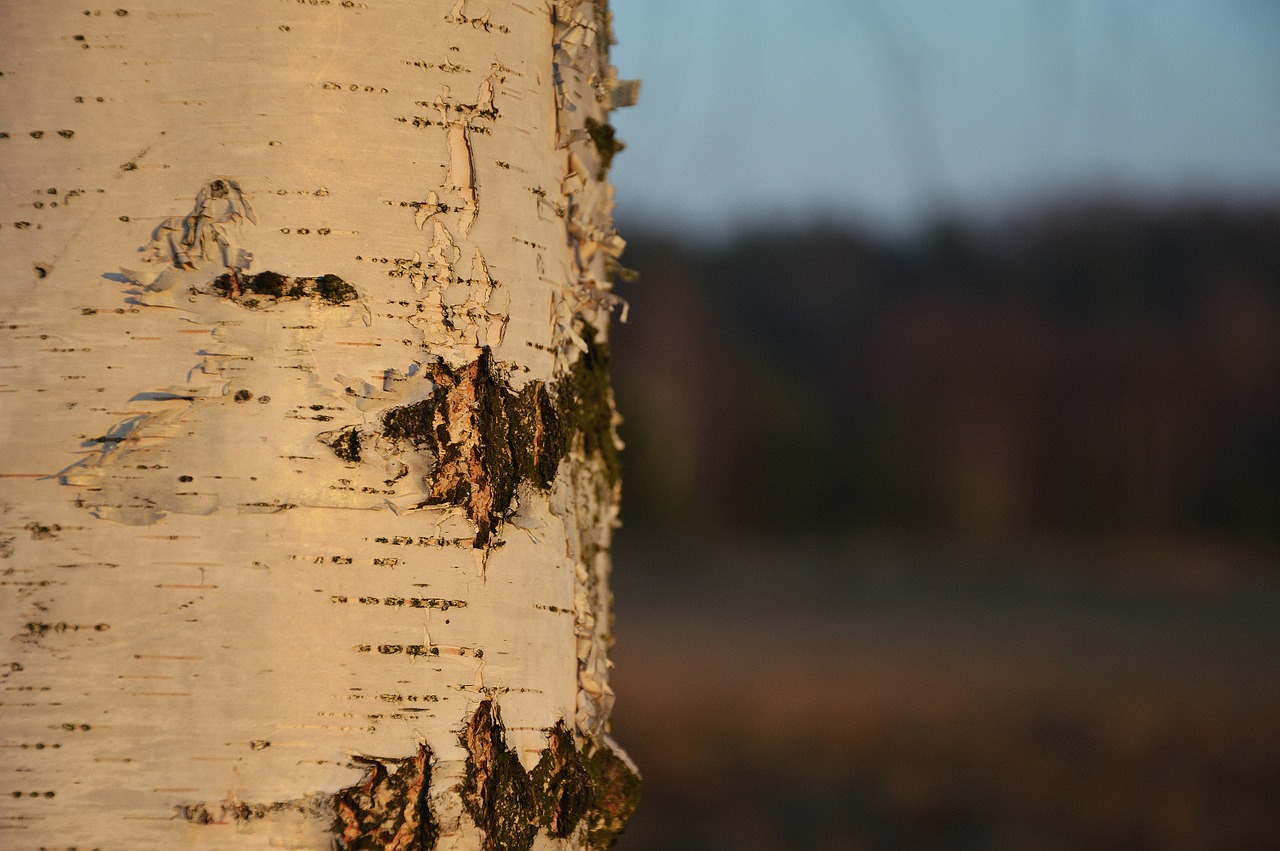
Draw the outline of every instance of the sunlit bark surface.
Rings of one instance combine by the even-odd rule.
[[[607,376],[610,281],[623,245],[612,228],[608,160],[617,148],[606,113],[635,94],[607,65],[608,17],[603,0],[513,3],[506,0],[146,0],[118,9],[53,1],[4,4],[0,17],[0,182],[0,347],[0,587],[3,592],[0,845],[7,849],[332,848],[603,848],[634,807],[637,777],[608,735],[609,543],[618,497],[615,423]]]

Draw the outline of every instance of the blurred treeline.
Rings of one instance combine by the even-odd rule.
[[[624,517],[629,527],[646,534],[872,529],[981,540],[1019,540],[1044,535],[1126,539],[1193,536],[1280,545],[1280,205],[1148,204],[1113,199],[1066,202],[991,221],[945,220],[913,237],[893,239],[845,226],[764,227],[711,246],[632,224],[625,261],[641,278],[622,287],[634,321],[615,330],[613,366],[626,443]]]

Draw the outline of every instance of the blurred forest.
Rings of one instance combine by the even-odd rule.
[[[641,276],[621,286],[633,321],[612,331],[615,389],[625,422],[623,526],[615,541],[617,735],[645,773],[643,800],[619,851],[747,851],[777,849],[1280,849],[1280,491],[1280,204],[1146,203],[1094,198],[1034,208],[994,221],[952,220],[900,241],[835,224],[762,229],[703,245],[631,225],[625,262]]]
[[[1280,207],[1202,203],[1164,206],[1092,199],[1034,209],[996,222],[943,221],[911,240],[896,241],[835,225],[763,229],[709,247],[631,226],[625,263],[641,276],[623,289],[636,321],[615,331],[613,365],[626,443],[625,522],[643,536],[757,530],[876,528],[981,541],[1015,541],[1048,534],[1108,539],[1202,536],[1276,547],[1280,538]]]

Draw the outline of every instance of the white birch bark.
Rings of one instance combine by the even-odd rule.
[[[0,292],[0,557],[2,588],[0,845],[7,849],[444,848],[602,847],[633,807],[635,773],[608,740],[609,538],[618,503],[612,409],[604,372],[612,263],[623,247],[611,224],[608,109],[633,93],[608,67],[605,0],[209,0],[137,0],[120,9],[51,0],[2,6]]]

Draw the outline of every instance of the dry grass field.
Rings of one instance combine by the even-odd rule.
[[[644,801],[619,849],[656,849],[1280,849],[1280,576],[1260,570],[1225,570],[1219,562],[1183,558],[1183,569],[1110,577],[1033,559],[1016,572],[952,570],[945,556],[816,548],[802,561],[759,543],[699,555],[619,551],[616,737],[629,749],[645,773]]]

